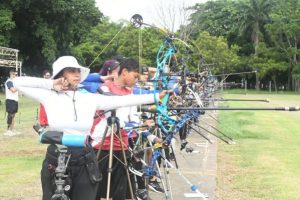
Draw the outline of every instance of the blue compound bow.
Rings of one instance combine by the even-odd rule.
[[[183,41],[179,39],[174,37],[170,34],[166,32],[164,41],[161,45],[158,51],[156,59],[157,67],[156,72],[153,79],[154,94],[160,90],[167,90],[174,89],[174,86],[178,86],[178,82],[173,85],[170,83],[174,80],[170,72],[171,71],[176,71],[177,66],[178,64],[176,54],[177,51],[174,42],[175,40],[183,43],[186,48],[190,47]],[[168,146],[171,142],[171,140],[178,131],[187,123],[193,119],[199,117],[202,111],[196,110],[192,110],[185,112],[185,114],[181,116],[179,120],[176,120],[169,115],[168,105],[170,97],[170,94],[166,94],[161,101],[157,101],[155,97],[156,117],[157,123],[163,134],[165,139],[164,142]],[[144,174],[147,176],[155,175],[155,163],[157,158],[161,156],[161,147],[159,148],[154,148],[153,155],[148,166],[146,166]],[[143,17],[137,14],[131,18],[131,23],[136,27],[140,27],[144,25],[150,26],[159,29],[149,24],[143,23]],[[185,81],[186,76],[185,65],[182,70],[181,77],[181,81],[184,85],[181,87],[186,88]]]

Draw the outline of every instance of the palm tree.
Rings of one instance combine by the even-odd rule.
[[[240,29],[241,33],[245,33],[246,32],[251,31],[251,39],[253,43],[254,49],[254,55],[257,55],[258,51],[258,46],[263,37],[262,30],[264,26],[269,20],[269,13],[271,9],[271,1],[269,0],[249,0],[245,1],[243,0],[239,2],[238,8],[241,14],[240,21]]]

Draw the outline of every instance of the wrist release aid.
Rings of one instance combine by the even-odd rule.
[[[42,133],[41,133],[39,137],[39,142],[43,144],[59,144],[67,146],[78,147],[86,147],[88,144],[89,140],[89,136],[87,135],[67,135],[62,133],[64,132],[52,131],[47,131]]]

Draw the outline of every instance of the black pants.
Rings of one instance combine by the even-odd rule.
[[[113,200],[119,200],[132,199],[130,193],[126,171],[124,164],[121,162],[124,162],[122,151],[115,151],[112,153],[116,156],[114,158],[113,156],[113,161],[111,177],[110,196]],[[102,181],[99,183],[99,187],[97,197],[96,199],[98,200],[101,198],[106,198],[107,192],[108,169],[109,163],[109,151],[102,150],[100,156],[99,168],[103,175]],[[133,188],[133,193],[135,193],[135,189],[134,178],[133,174],[130,174],[130,180]],[[125,151],[126,153],[127,158],[129,153],[129,151]]]
[[[12,123],[13,119],[15,115],[18,111],[18,102],[10,99],[6,99],[6,112],[8,113],[7,116],[7,124],[9,127]]]
[[[187,138],[188,126],[187,124],[184,124],[183,127],[182,126],[179,130],[179,135],[181,140],[185,140]],[[189,123],[188,121],[187,123]]]
[[[90,162],[92,160],[86,159],[86,155],[92,155],[93,158],[96,159],[96,156],[92,148],[68,148],[68,151],[71,155],[67,172],[69,174],[71,181],[71,189],[69,192],[69,196],[71,200],[95,200],[97,192],[98,183],[92,183],[90,179],[89,173],[86,167],[86,163]],[[57,147],[54,145],[49,145],[46,156],[45,160],[43,162],[41,173],[41,178],[43,193],[43,200],[50,200],[55,191],[56,187],[54,180],[54,171],[57,164],[57,152],[55,151]]]

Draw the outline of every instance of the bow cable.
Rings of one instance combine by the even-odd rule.
[[[106,49],[113,41],[121,32],[125,27],[126,26],[122,26],[122,27],[114,36],[109,42],[102,50],[94,59],[89,65],[88,68],[92,67],[91,66],[98,58]]]

